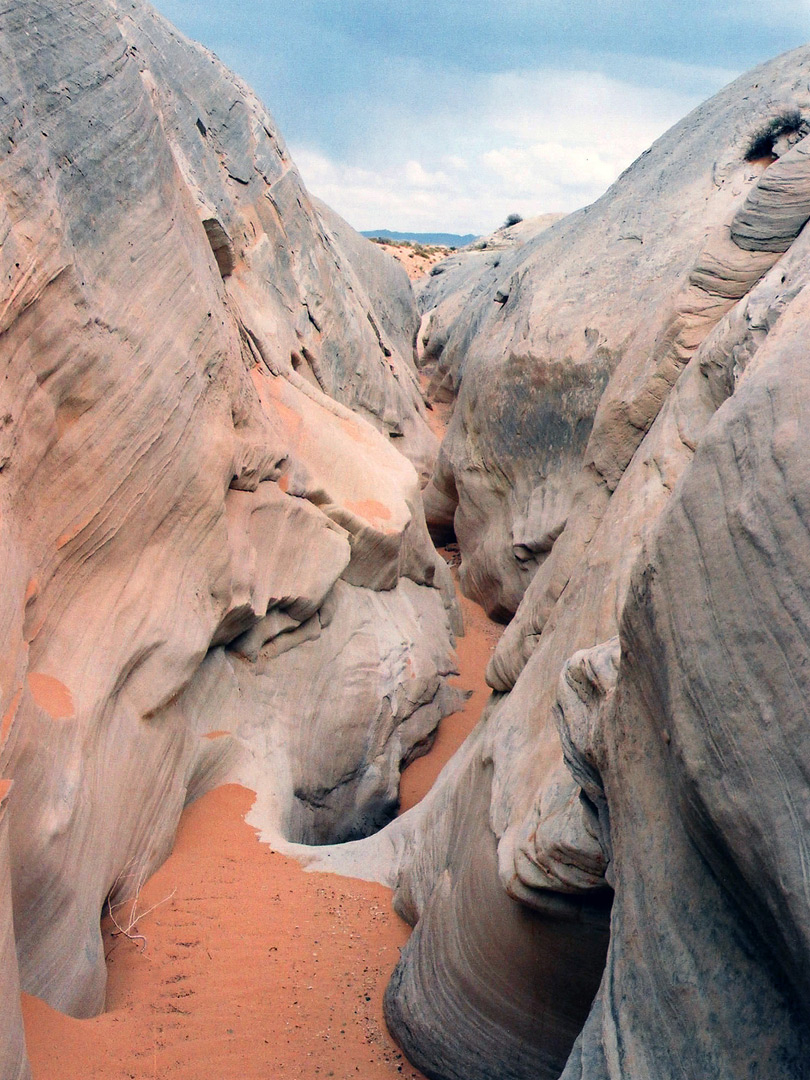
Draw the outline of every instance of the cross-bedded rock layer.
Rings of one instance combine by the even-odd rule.
[[[68,4],[21,0],[6,6],[0,26],[0,537],[0,718],[0,775],[15,781],[0,821],[0,936],[4,1017],[0,1070],[6,1078],[23,1069],[13,1001],[18,980],[9,917],[12,898],[21,985],[58,1007],[84,1017],[103,1007],[106,976],[98,923],[106,898],[124,899],[167,854],[183,804],[224,776],[247,777],[259,793],[257,814],[266,831],[312,841],[362,834],[391,816],[401,762],[428,744],[439,717],[451,708],[453,586],[426,533],[418,477],[431,467],[436,442],[426,426],[412,356],[416,318],[406,274],[390,262],[383,294],[376,265],[384,255],[310,200],[267,111],[209,52],[186,41],[144,3],[85,0]]]
[[[27,1075],[15,1002],[19,983],[80,1016],[101,1008],[105,978],[97,923],[105,898],[122,899],[167,853],[183,803],[227,775],[256,788],[256,822],[314,864],[379,878],[396,887],[397,909],[416,926],[385,999],[387,1020],[414,1061],[433,1078],[605,1080],[806,1076],[807,952],[805,698],[807,629],[806,352],[810,268],[808,140],[810,49],[796,51],[739,80],[660,139],[597,204],[542,230],[527,223],[497,253],[458,257],[479,267],[471,279],[449,266],[426,289],[425,353],[458,403],[427,497],[432,525],[455,528],[464,554],[463,584],[502,618],[516,610],[487,673],[494,693],[486,715],[421,805],[365,840],[392,812],[399,764],[423,745],[450,700],[452,589],[428,538],[419,493],[433,456],[410,356],[415,323],[404,278],[307,195],[267,114],[242,84],[143,5],[91,0],[64,5],[17,0],[1,25],[0,162],[0,566],[0,774],[15,781],[0,801],[0,995],[6,1008],[0,1055],[4,1076]],[[797,118],[764,158],[750,155],[778,116]]]
[[[441,274],[426,349],[439,332],[438,362],[459,392],[433,483],[445,504],[428,500],[429,517],[441,527],[452,510],[466,568],[461,581],[493,611],[518,609],[499,643],[487,676],[495,692],[484,720],[423,803],[372,839],[320,853],[316,861],[382,877],[396,886],[397,905],[416,926],[386,998],[388,1023],[425,1074],[442,1078],[559,1077],[609,1079],[807,1075],[803,959],[808,926],[803,850],[805,825],[803,650],[808,627],[801,583],[810,565],[801,470],[807,397],[800,367],[807,353],[810,191],[807,171],[810,50],[800,49],[746,75],[676,126],[633,165],[599,202],[511,248],[441,297]],[[571,420],[579,408],[571,379],[591,389],[587,436],[564,440],[561,458],[541,419],[547,414]],[[781,115],[798,119],[778,153],[749,161],[751,143]],[[529,572],[516,566],[516,544],[535,504],[532,544],[543,553]],[[596,994],[593,1010],[566,1069],[571,1036]],[[527,382],[509,376],[521,356]],[[455,288],[466,290],[464,307],[454,308]]]

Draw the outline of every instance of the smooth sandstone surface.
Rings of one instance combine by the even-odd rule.
[[[750,77],[706,103],[666,134],[598,202],[558,221],[527,221],[494,235],[491,248],[462,252],[438,266],[420,294],[422,356],[437,367],[434,382],[458,397],[452,425],[441,451],[426,503],[429,522],[440,530],[453,524],[462,552],[461,587],[497,617],[509,619],[531,580],[547,559],[577,499],[579,470],[586,454],[599,480],[612,490],[687,357],[732,298],[728,282],[751,274],[746,250],[727,242],[735,205],[762,174],[766,163],[744,161],[752,133],[781,108],[795,105],[803,90],[787,66],[780,73],[772,66],[764,84]],[[777,200],[801,221],[801,210],[773,176]],[[702,269],[695,258],[705,244],[710,263]],[[758,247],[763,266],[776,249]],[[701,269],[714,280],[704,290]],[[780,251],[789,242],[778,228]]]
[[[421,504],[419,471],[426,475],[437,443],[426,425],[409,341],[416,317],[402,282],[386,301],[372,286],[380,253],[313,206],[272,120],[250,91],[205,50],[186,41],[144,3],[83,0],[69,5],[20,0],[6,8],[0,28],[0,125],[5,136],[0,161],[0,640],[0,775],[14,780],[7,811],[9,873],[2,871],[3,1000],[13,995],[17,977],[7,928],[12,901],[21,986],[74,1016],[90,1016],[103,1008],[106,977],[99,922],[105,899],[122,900],[169,854],[182,806],[219,781],[248,777],[260,794],[257,824],[308,840],[363,834],[394,812],[399,766],[428,745],[436,723],[457,699],[445,681],[454,668],[451,626],[458,626],[449,571],[429,542]],[[9,1005],[0,1061],[17,1061],[20,1030]]]
[[[807,921],[800,832],[806,791],[801,765],[801,581],[807,566],[801,479],[790,470],[802,456],[804,382],[795,366],[806,352],[808,249],[807,137],[784,146],[777,162],[744,160],[754,134],[783,108],[810,114],[810,50],[801,48],[743,77],[663,136],[596,205],[563,220],[502,257],[503,281],[515,303],[481,299],[465,306],[442,349],[461,360],[457,403],[433,484],[456,502],[455,517],[465,587],[497,611],[510,587],[501,560],[482,555],[465,531],[466,505],[485,542],[505,553],[503,498],[498,520],[479,516],[510,469],[504,498],[513,500],[518,476],[537,470],[568,493],[565,527],[538,564],[488,669],[493,695],[484,719],[420,805],[368,840],[307,855],[313,866],[336,865],[395,884],[398,909],[416,926],[385,999],[389,1025],[428,1076],[561,1076],[572,1044],[561,1036],[597,998],[564,1076],[582,1078],[805,1076],[806,1051],[800,974]],[[506,362],[517,336],[535,342],[531,372],[556,356],[601,384],[586,442],[568,456],[566,480],[543,465],[548,443],[522,453],[502,409],[481,406],[507,394]],[[511,944],[496,939],[503,904],[527,925]],[[527,983],[518,974],[535,938],[534,919],[545,941]],[[565,945],[569,919],[578,920],[577,951]],[[507,988],[492,976],[495,968],[517,973]],[[537,392],[527,409],[558,408]],[[554,1000],[542,1001],[543,985],[554,986]],[[554,966],[557,946],[570,962]]]
[[[611,687],[583,721],[564,715],[564,737],[575,773],[589,772],[587,791],[600,809],[597,828],[603,849],[610,854],[615,895],[610,951],[600,993],[564,1078],[691,1075],[805,1077],[809,1050],[804,984],[807,968],[806,765],[805,761],[807,617],[806,335],[807,288],[794,299],[749,364],[732,397],[719,409],[633,574],[618,641],[609,646],[618,662]]]
[[[808,545],[806,340],[810,309],[810,139],[803,124],[768,157],[747,161],[751,140],[781,111],[810,117],[810,49],[799,49],[743,77],[664,135],[595,205],[558,221],[525,222],[496,245],[458,254],[423,286],[420,349],[438,397],[455,397],[453,417],[424,498],[433,534],[456,532],[463,589],[508,625],[486,669],[493,694],[481,720],[420,803],[369,837],[395,813],[398,775],[454,705],[452,632],[459,627],[448,568],[430,544],[421,495],[435,453],[412,360],[416,318],[402,273],[306,192],[271,119],[246,87],[139,1],[89,0],[63,5],[16,0],[0,26],[0,125],[0,366],[0,639],[0,935],[3,1077],[27,1077],[17,992],[20,986],[80,1018],[103,1007],[106,975],[99,921],[104,901],[122,902],[169,854],[183,805],[228,779],[257,792],[250,822],[311,869],[330,869],[393,886],[397,911],[414,926],[384,998],[389,1028],[424,1075],[441,1080],[612,1080],[807,1076],[806,682]]]
[[[364,1080],[419,1079],[385,1029],[382,996],[410,929],[392,910],[390,893],[378,884],[304,872],[296,862],[271,850],[242,819],[255,801],[254,792],[229,783],[205,794],[184,809],[171,856],[144,885],[137,901],[113,911],[120,927],[135,919],[135,940],[126,940],[106,913],[102,923],[109,974],[105,1013],[79,1021],[51,1009],[40,999],[23,994],[23,1018],[34,1080],[121,1080],[159,1075],[164,1080],[197,1080],[214,1068],[219,1080],[263,1080],[268,1076],[290,1076],[306,1080],[363,1074]],[[466,630],[458,645],[459,685],[473,691],[460,712],[443,721],[432,748],[402,771],[401,806],[417,804],[432,784],[433,777],[474,725],[489,694],[482,673],[501,628],[488,620],[478,606],[462,598]]]

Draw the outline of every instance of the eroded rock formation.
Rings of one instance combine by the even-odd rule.
[[[434,382],[459,397],[426,504],[429,521],[440,528],[453,524],[462,551],[461,586],[498,618],[511,617],[538,567],[542,566],[571,512],[586,444],[599,478],[612,488],[661,405],[674,377],[713,322],[747,290],[756,271],[750,252],[757,249],[762,270],[781,243],[790,243],[791,224],[768,251],[737,244],[740,228],[757,229],[738,221],[732,241],[728,230],[736,206],[767,163],[744,160],[756,123],[796,104],[788,75],[783,86],[751,87],[750,108],[735,108],[732,97],[713,99],[669,132],[599,202],[557,222],[525,222],[494,237],[486,249],[464,252],[433,269],[444,269],[421,291],[423,358],[438,367]],[[792,197],[775,174],[770,183],[783,214]],[[696,256],[705,243],[705,266]],[[590,436],[598,406],[598,431]]]
[[[438,718],[452,707],[452,584],[426,533],[418,476],[431,468],[436,442],[425,424],[412,353],[416,317],[404,271],[390,264],[383,297],[370,266],[383,255],[323,208],[314,208],[266,110],[209,52],[186,41],[144,3],[87,0],[66,4],[19,0],[5,8],[0,29],[0,268],[0,640],[0,775],[15,781],[0,823],[0,929],[3,945],[2,1076],[22,1075],[9,918],[11,899],[22,987],[77,1016],[102,1009],[106,974],[98,924],[106,897],[123,900],[167,854],[183,805],[221,777],[248,777],[259,792],[263,827],[309,841],[360,834],[384,821],[395,803],[400,763],[428,744]]]
[[[713,1008],[714,1023],[735,1031],[733,978],[722,995],[704,963],[675,981],[693,989],[693,1005],[680,1004],[677,1029],[670,1022],[672,967],[690,964],[703,947],[695,938],[685,949],[677,925],[653,899],[668,881],[667,895],[697,936],[713,933],[697,913],[714,895],[695,887],[683,898],[678,854],[669,851],[665,825],[659,850],[651,854],[647,823],[658,820],[658,784],[634,728],[642,700],[631,717],[616,705],[616,730],[590,733],[568,720],[569,739],[582,747],[573,776],[561,768],[550,719],[558,675],[574,652],[615,636],[638,555],[682,475],[691,478],[692,458],[718,405],[769,353],[788,365],[802,313],[808,242],[797,235],[810,214],[805,166],[806,139],[786,151],[775,165],[750,167],[744,160],[748,139],[780,101],[806,110],[807,51],[781,59],[730,88],[668,134],[588,214],[598,250],[606,221],[625,214],[630,199],[646,209],[652,221],[681,183],[678,230],[668,229],[675,267],[682,256],[679,282],[667,280],[673,266],[660,268],[633,298],[614,284],[613,319],[636,319],[595,415],[564,530],[529,586],[517,616],[502,639],[489,673],[491,684],[507,696],[492,709],[485,752],[493,767],[490,825],[499,838],[500,882],[511,895],[537,908],[539,893],[579,893],[583,903],[601,886],[604,866],[621,905],[612,918],[611,957],[589,1031],[601,1030],[600,1052],[589,1042],[592,1062],[604,1051],[608,1076],[740,1075],[770,1034],[747,1017],[747,1045],[727,1039],[692,1041],[693,1065],[685,1067],[678,1048],[689,1041],[684,1025],[702,1031]],[[707,489],[704,551],[672,563],[671,590],[685,611],[704,611],[717,653],[703,651],[701,663],[728,675],[729,645],[697,588],[691,592],[690,577],[705,577],[704,563],[728,519],[719,504],[711,511]],[[678,682],[676,671],[651,639],[633,646],[634,667],[653,686]],[[600,843],[598,791],[588,789],[608,753],[610,781],[602,798],[610,813],[612,843]],[[610,697],[611,654],[593,659],[582,696]],[[794,1075],[797,1049],[794,1031],[787,1034],[763,1075]],[[633,938],[646,918],[660,950],[645,968]],[[665,253],[645,226],[636,275]],[[595,267],[572,287],[586,292],[591,309],[600,300],[591,293],[604,269]],[[396,1030],[400,1012],[416,1043],[422,1035],[396,999],[389,1010]],[[793,426],[792,409],[766,408],[771,423]],[[720,592],[729,589],[728,574],[718,565],[708,574]],[[666,732],[672,700],[660,696],[658,722]],[[654,623],[664,635],[673,615],[661,607]],[[619,1053],[635,1039],[646,1047],[647,1056]],[[420,1017],[430,1033],[442,1022],[439,1013]],[[732,459],[747,460],[743,446],[725,445]],[[634,787],[619,793],[623,775],[633,773]],[[717,822],[714,843],[724,846],[724,822]],[[649,801],[642,810],[637,788],[646,783]],[[708,698],[695,694],[692,708],[706,709]],[[564,221],[548,232],[546,244],[567,227]],[[414,948],[436,951],[422,936]],[[713,696],[715,714],[723,714],[724,702]],[[594,1063],[582,1075],[603,1076]],[[718,933],[715,966],[724,951]],[[628,849],[628,883],[621,852]],[[781,1052],[787,1072],[774,1068]],[[573,714],[561,694],[562,715]],[[577,681],[569,663],[567,687]],[[719,146],[719,130],[732,134]],[[623,848],[613,848],[617,828]],[[746,243],[735,242],[745,226]]]
[[[2,155],[0,159],[0,566],[0,776],[0,886],[2,1076],[27,1076],[17,1003],[19,985],[80,1016],[102,1007],[105,975],[98,923],[104,901],[126,897],[167,854],[183,804],[225,777],[257,790],[254,819],[273,840],[311,864],[377,878],[395,886],[397,909],[416,926],[386,995],[386,1018],[412,1059],[431,1077],[469,1080],[802,1077],[807,1073],[806,689],[808,529],[806,350],[810,269],[810,49],[796,51],[739,80],[660,139],[597,204],[557,222],[526,223],[500,244],[457,256],[424,288],[423,361],[436,364],[434,390],[457,395],[452,424],[426,494],[431,525],[458,535],[464,588],[509,624],[487,673],[494,695],[484,718],[420,805],[368,838],[393,812],[400,764],[427,744],[438,719],[451,708],[453,600],[447,569],[430,544],[420,493],[435,457],[411,360],[417,321],[403,273],[306,193],[268,114],[241,83],[139,1],[87,0],[69,5],[16,0],[0,25]]]
[[[602,804],[598,828],[602,848],[610,857],[616,893],[609,955],[600,993],[564,1076],[603,1078],[645,1073],[669,1078],[690,1075],[804,1077],[807,1069],[808,1047],[804,986],[808,927],[805,806],[808,798],[804,744],[806,694],[803,685],[809,626],[805,578],[808,559],[806,440],[806,330],[809,313],[810,239],[804,232],[774,273],[764,279],[705,355],[707,379],[726,367],[722,384],[729,396],[708,425],[693,460],[636,563],[621,621],[621,654],[615,691],[577,732],[564,718],[561,729],[575,777],[586,758],[594,799]],[[785,155],[773,179],[801,175],[807,140]],[[761,240],[771,248],[787,215],[777,212]],[[761,189],[751,192],[745,211],[761,203]]]
[[[475,298],[452,323],[442,354],[458,358],[458,401],[434,481],[438,491],[459,501],[454,514],[467,568],[465,586],[496,610],[518,591],[506,555],[517,538],[515,492],[540,472],[540,501],[549,489],[566,493],[565,526],[537,566],[488,670],[494,697],[483,722],[422,804],[371,840],[319,853],[320,862],[383,877],[396,886],[397,905],[417,925],[386,998],[390,1027],[429,1076],[470,1078],[560,1076],[569,1053],[561,1034],[598,995],[564,1076],[579,1078],[805,1076],[807,1055],[802,968],[808,921],[803,858],[803,654],[807,625],[801,581],[810,562],[801,474],[807,393],[799,368],[807,351],[810,193],[807,173],[810,49],[775,60],[733,84],[661,138],[595,206],[563,220],[502,258],[500,288],[511,299]],[[506,395],[519,339],[531,373],[564,361],[598,386],[587,443],[566,442],[566,466],[548,467],[548,448],[523,448],[496,401]],[[496,927],[489,913],[513,904],[526,929],[496,962],[519,973],[544,928],[530,979],[503,986],[493,973]],[[778,154],[748,160],[759,133],[782,113],[800,117]],[[511,525],[478,521],[479,543],[467,533],[466,514],[498,506]],[[597,992],[612,888],[615,892],[607,965]],[[460,937],[464,962],[449,962],[447,941]],[[538,394],[527,410],[567,408]],[[566,943],[570,918],[578,919],[577,954]],[[571,949],[571,963],[556,965],[556,946]],[[534,536],[545,535],[553,518],[539,516]],[[540,1002],[544,984],[555,989],[553,1002]]]

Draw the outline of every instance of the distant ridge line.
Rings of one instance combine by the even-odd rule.
[[[465,246],[478,238],[476,234],[429,233],[407,232],[397,232],[384,229],[361,231],[361,235],[370,238],[380,238],[397,241],[411,241],[424,244],[459,247]]]

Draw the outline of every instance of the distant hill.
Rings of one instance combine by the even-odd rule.
[[[397,241],[411,241],[427,245],[439,245],[449,247],[463,247],[478,238],[475,234],[468,234],[464,235],[444,233],[395,232],[384,229],[363,231],[360,234],[370,239],[376,237]]]

